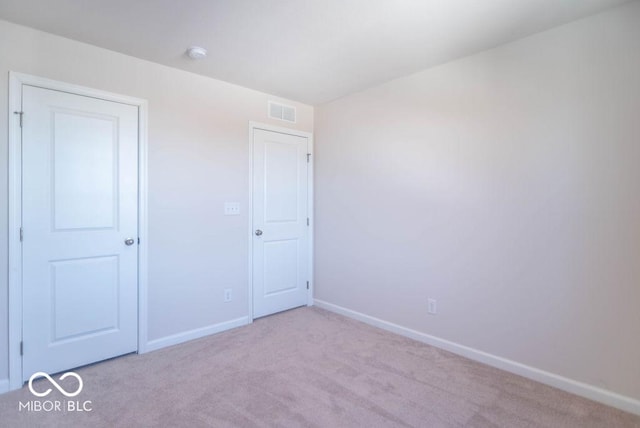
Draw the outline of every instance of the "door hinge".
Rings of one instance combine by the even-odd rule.
[[[20,344],[20,354],[22,357],[23,353],[23,341],[21,341]]]
[[[310,161],[311,153],[307,153],[307,163],[311,162]]]
[[[19,235],[20,242],[23,242],[24,234],[23,232],[23,228],[21,227],[20,226]]]
[[[310,224],[310,220],[307,216],[307,218],[306,222],[308,227]]]
[[[307,289],[308,291],[310,286],[309,281],[306,282]]]
[[[22,129],[23,123],[23,116],[24,112],[20,111],[16,111],[13,113],[19,115],[19,125]]]

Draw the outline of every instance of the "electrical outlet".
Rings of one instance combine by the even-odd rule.
[[[224,289],[224,302],[231,302],[232,300],[232,289],[228,288],[226,289]]]
[[[435,299],[431,298],[429,298],[428,301],[428,313],[432,315],[438,314],[437,313],[437,302]]]
[[[224,205],[224,215],[227,216],[236,216],[240,214],[240,203],[238,202],[225,202]]]

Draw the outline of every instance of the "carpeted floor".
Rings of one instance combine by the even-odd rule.
[[[26,387],[0,396],[0,427],[68,426],[89,427],[228,427],[444,427],[640,427],[640,417],[626,413],[369,326],[317,308],[301,308],[258,320],[248,326],[144,355],[129,355],[76,370],[84,379],[84,388],[78,397],[66,398],[57,389],[41,400],[57,401],[90,401],[91,412],[19,411],[19,403],[35,399]],[[52,386],[45,380],[36,382],[36,391],[43,391]],[[60,382],[69,391],[76,389],[73,378]]]

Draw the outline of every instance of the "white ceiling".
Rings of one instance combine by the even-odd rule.
[[[310,104],[320,104],[383,82],[523,37],[600,11],[628,0],[138,0],[1,0],[0,15],[3,19],[152,61]],[[185,49],[193,44],[205,47],[209,54],[205,60],[194,62],[184,55]]]

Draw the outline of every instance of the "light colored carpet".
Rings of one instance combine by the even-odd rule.
[[[248,326],[144,355],[129,355],[76,370],[84,380],[84,391],[72,400],[91,400],[93,411],[83,413],[18,411],[18,403],[34,399],[27,388],[0,396],[0,427],[70,426],[97,427],[227,427],[496,427],[640,427],[640,417],[626,413],[369,326],[317,308],[301,308],[258,320]],[[45,400],[66,400],[56,389]],[[36,388],[40,392],[51,386],[44,379]],[[72,380],[67,389],[74,389]]]

